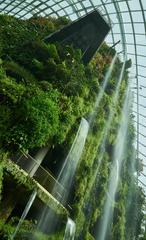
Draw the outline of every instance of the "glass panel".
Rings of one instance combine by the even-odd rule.
[[[122,12],[122,16],[123,20],[127,22],[131,22],[131,20],[129,12],[123,12]],[[120,10],[123,11],[124,11],[124,9]],[[125,10],[127,11],[127,9]]]
[[[91,12],[92,10],[92,8],[88,8],[87,10],[86,8],[87,13]]]
[[[102,5],[101,1],[99,0],[90,0],[93,4],[93,5],[97,6],[95,5]]]
[[[134,22],[143,22],[143,17],[141,12],[132,12],[132,17]]]
[[[117,23],[118,22],[117,15],[116,13],[114,14],[109,15],[110,19],[111,19],[112,23]]]
[[[47,2],[49,6],[50,6],[54,5],[55,1],[51,0],[50,0]]]
[[[45,11],[44,12],[45,15],[48,15],[52,13],[52,9],[50,8]]]
[[[73,11],[72,7],[68,6],[66,9],[67,13],[69,14],[73,13]]]
[[[129,24],[125,24],[124,27],[126,33],[133,33],[133,31],[131,23]]]
[[[42,10],[46,8],[47,6],[44,4],[43,4],[38,7]]]
[[[107,36],[106,41],[107,43],[111,45],[112,44],[113,46],[114,43],[113,42],[112,35],[111,34]]]
[[[55,17],[57,17],[57,14],[55,13],[51,13],[50,16]]]
[[[120,31],[120,29],[119,24],[114,24],[113,31],[117,33],[121,32]]]
[[[137,46],[137,50],[138,54],[146,55],[146,46]]]
[[[31,18],[32,16],[32,14],[30,12],[28,15],[27,13],[27,18]],[[24,12],[23,13],[24,15]]]
[[[142,44],[146,42],[146,36],[144,35],[136,35],[136,41],[138,44]]]
[[[90,0],[86,0],[85,2],[84,0],[84,6],[87,7],[92,6],[92,4],[88,1]]]
[[[69,5],[68,2],[62,1],[64,2],[60,2],[59,5],[63,8],[68,6]]]
[[[73,14],[69,14],[71,15],[69,16],[72,21],[76,20],[77,19],[77,15],[75,13],[71,13]]]
[[[60,16],[64,16],[65,14],[64,10],[59,10],[58,13]]]
[[[134,25],[135,33],[138,33],[142,34],[143,32],[143,35],[145,31],[144,26],[144,24],[137,24],[135,23]]]
[[[133,35],[132,35],[128,38],[129,35],[128,34],[124,35],[126,36],[126,41],[128,45],[128,43],[131,44],[135,44]]]
[[[59,4],[52,6],[52,9],[55,11],[53,12],[60,10],[61,8],[59,5]]]
[[[80,15],[83,16],[86,14],[84,10],[82,11],[80,11]]]
[[[140,3],[139,5],[139,0],[134,0],[134,4],[133,1],[128,1],[128,3],[130,7],[131,11],[134,10],[141,10]],[[145,1],[146,0],[144,0],[144,1]]]
[[[135,49],[134,45],[127,45],[127,52],[134,53],[135,53]]]
[[[146,10],[146,1],[145,0],[141,0],[143,6],[144,7],[142,8]]]
[[[140,147],[139,147],[141,152],[144,153],[145,151],[145,147],[140,145]],[[144,177],[144,181],[145,183],[145,179]],[[142,132],[142,131],[141,130],[141,132]]]
[[[135,55],[133,59],[132,57],[132,67],[131,71],[132,75],[136,75],[133,73],[133,68],[135,72],[136,70],[136,60]],[[131,58],[131,56],[128,56],[128,58]]]
[[[36,1],[32,4],[36,6],[40,4],[40,1]]]
[[[108,4],[106,5],[107,11],[109,14],[112,13],[116,12],[115,11],[115,8],[113,2],[112,4]]]
[[[1,10],[7,5],[3,3],[3,4],[0,5],[0,10]]]
[[[138,62],[138,64],[143,65],[145,64],[145,57],[137,56]],[[144,76],[146,76],[145,74],[142,73],[144,72],[139,72],[139,75],[143,75],[138,77],[140,81],[143,81],[143,79],[145,83],[146,82],[146,78],[141,77]],[[143,94],[146,95],[146,93]]]
[[[75,3],[77,4],[74,4],[77,9],[82,9],[82,7],[80,3]]]
[[[119,6],[121,11],[129,10],[127,8],[127,4],[124,2],[119,2]]]
[[[142,67],[143,66],[138,66],[138,70],[140,74],[141,73],[143,72],[143,75],[145,75],[146,68]]]

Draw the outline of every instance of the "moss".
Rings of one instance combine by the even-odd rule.
[[[47,235],[40,232],[36,232],[35,229],[35,224],[33,222],[26,220],[25,219],[21,227],[15,237],[16,240],[27,240],[30,236],[31,238],[35,237],[36,240],[62,240],[64,235],[64,232],[58,232],[50,236],[51,235]],[[0,238],[1,236],[3,240],[4,239],[11,240],[12,238],[12,236],[15,231],[15,227],[13,222],[6,224],[4,224],[1,220],[0,223]],[[15,220],[16,222],[16,219]]]
[[[76,236],[79,237],[79,236],[83,230],[86,230],[84,229],[83,229],[85,221],[86,221],[86,218],[84,214],[81,210],[80,208],[77,214],[76,219],[75,218],[76,223],[79,223],[77,224],[76,225]]]
[[[95,239],[88,231],[85,237],[85,240],[95,240]]]
[[[3,188],[3,184],[4,170],[5,162],[7,158],[7,153],[5,153],[1,148],[0,151],[0,203],[1,201]]]
[[[32,178],[23,170],[21,169],[15,164],[10,160],[6,160],[4,163],[4,169],[12,175],[14,180],[16,180],[17,184],[20,185],[25,186],[26,190],[32,191],[32,190],[36,189],[37,191],[38,196],[42,201],[43,202],[55,211],[56,213],[61,215],[64,216],[68,215],[68,213],[66,209],[48,192]]]
[[[62,232],[58,232],[60,233],[56,233],[51,236],[47,236],[42,234],[43,233],[36,233],[35,236],[36,240],[62,240],[64,236],[64,233]]]

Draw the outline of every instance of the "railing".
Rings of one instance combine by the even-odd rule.
[[[29,174],[29,176],[34,178],[36,181],[57,199],[59,200],[66,192],[65,188],[53,177],[51,173],[41,166],[33,157],[28,154],[23,153],[19,158],[12,158],[11,160],[16,163],[19,167]],[[32,177],[32,174],[34,167],[36,168],[37,165],[37,169],[35,173]],[[53,190],[54,186],[58,190],[54,192]]]

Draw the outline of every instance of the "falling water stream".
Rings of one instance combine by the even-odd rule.
[[[43,147],[39,149],[39,150],[34,157],[34,158],[29,155],[30,154],[26,154],[22,153],[24,154],[18,159],[17,160],[17,164],[24,170],[28,173],[29,173],[29,176],[32,177],[34,176],[41,164],[44,158],[49,150],[49,146],[45,146],[47,147]]]
[[[51,194],[57,198],[61,203],[65,205],[68,198],[73,181],[77,166],[83,151],[89,128],[89,125],[86,119],[82,118],[81,121],[79,128],[73,143],[69,152],[64,162],[64,164],[57,179],[61,185],[65,188],[65,190],[62,194],[58,196],[58,184],[54,184],[56,185],[54,186]],[[44,209],[41,214],[40,218],[38,222],[38,228],[44,231],[45,231],[46,228],[48,231],[54,228],[57,223],[56,222],[56,216],[46,207],[44,207]]]
[[[100,91],[97,96],[95,102],[94,106],[94,110],[91,114],[89,118],[89,125],[93,125],[92,124],[94,121],[97,114],[97,111],[100,103],[104,94],[104,92],[109,80],[114,66],[117,58],[117,53],[116,53],[112,60],[112,61],[109,68],[108,69],[106,73],[104,78],[103,85],[101,87]]]
[[[115,108],[111,108],[110,111],[107,122],[106,123],[103,130],[103,139],[102,139],[100,155],[98,157],[98,166],[97,164],[94,174],[93,172],[93,176],[90,183],[91,190],[93,185],[94,183],[96,178],[96,181],[98,181],[97,178],[97,174],[98,176],[99,169],[101,165],[105,151],[105,146],[107,137],[111,127],[112,122],[115,112]],[[118,102],[119,95],[119,91],[122,79],[123,79],[123,76],[125,67],[125,63],[123,63],[119,77],[119,80],[118,78],[117,83],[115,91],[113,97],[112,102],[114,105],[115,106]],[[86,197],[85,195],[86,200],[88,198],[88,194],[90,193],[86,192],[88,193]]]
[[[65,233],[63,240],[74,240],[75,232],[76,228],[75,223],[71,220],[73,219],[68,218],[66,226]]]
[[[37,193],[37,192],[38,191],[34,190],[31,195],[22,214],[22,215],[16,228],[15,231],[11,237],[11,240],[13,240],[15,237],[20,228],[28,213],[36,197]]]
[[[118,185],[120,172],[121,170],[122,164],[123,158],[124,160],[125,145],[127,134],[129,118],[129,112],[131,102],[129,87],[127,90],[125,99],[122,111],[122,117],[120,125],[117,136],[116,143],[113,155],[113,161],[109,178],[108,192],[108,196],[105,202],[104,208],[103,211],[103,216],[101,220],[100,225],[99,231],[97,234],[96,239],[103,240],[105,240],[107,232],[110,227],[112,217],[113,213],[113,202],[115,202],[115,198],[116,192]]]
[[[34,159],[37,161],[32,164],[34,164],[33,167],[32,167],[30,172],[29,173],[31,177],[33,177],[37,170],[40,166],[44,158],[49,150],[49,149],[48,145],[47,147],[43,147],[38,151],[34,157]]]
[[[132,227],[131,232],[131,239],[135,239],[137,229],[136,227],[137,223],[137,219],[138,209],[137,210],[138,202],[138,193],[137,189],[138,183],[135,185],[134,183],[138,180],[137,175],[138,174],[137,171],[136,163],[137,159],[137,153],[136,148],[133,148],[133,153],[131,157],[129,163],[130,161],[131,165],[127,173],[131,175],[131,178],[129,178],[128,193],[126,200],[126,205],[125,210],[126,208],[126,213],[129,213],[129,208],[130,210],[132,205],[133,211],[133,217],[134,215],[136,216],[131,219],[130,218],[130,223]],[[134,196],[134,200],[133,198]]]
[[[62,197],[61,202],[63,202],[65,203],[68,197],[69,192],[72,185],[73,180],[76,170],[76,169],[82,153],[83,151],[89,128],[89,125],[87,121],[83,118],[82,118],[77,134],[73,144],[67,156],[63,166],[57,179],[60,184],[64,187],[66,191],[66,195],[62,196]],[[55,192],[56,190],[55,191],[56,186],[55,185],[54,190]],[[62,201],[63,200],[64,198],[64,201]]]

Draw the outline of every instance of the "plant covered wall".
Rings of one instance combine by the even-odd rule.
[[[58,45],[49,44],[45,44],[42,40],[46,26],[46,21],[49,29],[50,23],[50,19],[47,20],[41,18],[24,21],[18,20],[12,17],[2,15],[1,20],[2,24],[0,29],[1,33],[1,88],[1,111],[7,113],[1,115],[1,148],[5,148],[10,151],[16,149],[22,149],[26,150],[35,147],[39,147],[51,142],[51,144],[63,142],[68,132],[77,119],[90,111],[95,95],[98,89],[98,84],[93,73],[86,69],[81,62],[81,54],[79,50],[75,50],[69,45],[65,49]],[[59,24],[59,20],[52,20],[51,25],[55,31],[55,25]],[[85,100],[88,99],[88,101],[85,109]],[[3,129],[3,122],[7,123]],[[64,24],[64,18],[60,23]],[[89,80],[89,74],[93,77]],[[90,85],[93,91],[91,96],[91,90]]]
[[[21,20],[11,16],[4,15],[0,15],[0,103],[0,133],[1,137],[0,142],[0,149],[3,155],[7,153],[9,157],[21,151],[27,151],[44,146],[49,145],[54,149],[59,149],[60,152],[54,153],[53,158],[56,159],[56,169],[60,164],[60,160],[65,157],[73,141],[76,132],[78,128],[81,117],[90,118],[90,115],[94,108],[96,98],[102,87],[104,77],[116,52],[104,43],[94,58],[88,66],[84,66],[81,59],[82,55],[81,51],[70,46],[62,47],[59,43],[50,44],[46,44],[43,39],[46,36],[70,22],[64,18],[54,18],[34,17],[27,20]],[[109,175],[112,162],[112,154],[121,117],[121,111],[125,95],[124,94],[128,84],[128,74],[127,65],[119,91],[118,103],[113,102],[115,90],[122,66],[121,60],[117,58],[110,80],[104,92],[103,98],[95,115],[95,120],[90,130],[82,157],[79,164],[69,201],[72,208],[71,216],[76,223],[77,228],[76,239],[87,240],[96,239],[96,229],[102,216],[103,207],[105,202]],[[131,114],[128,127],[130,131],[127,140],[127,149],[114,205],[114,211],[112,231],[107,239],[124,240],[132,240],[136,233],[138,237],[141,222],[143,218],[141,208],[144,202],[142,190],[137,185],[135,181],[135,171],[132,164],[134,148],[134,131]],[[96,170],[102,149],[101,148],[101,143],[104,136],[104,127],[108,119],[109,113],[114,108],[114,116],[110,130],[108,134],[104,151],[103,161],[96,175]],[[135,194],[137,196],[134,204],[140,208],[134,213],[129,203]],[[2,188],[2,162],[0,168],[0,193]],[[130,224],[130,218],[137,219],[136,225]],[[53,237],[48,239],[59,239],[58,235]],[[50,169],[53,163],[49,160]],[[129,182],[132,190],[134,191],[129,190]]]

